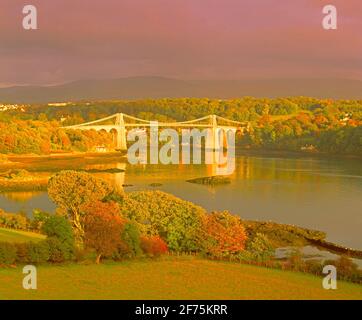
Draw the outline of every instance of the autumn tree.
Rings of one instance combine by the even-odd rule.
[[[103,214],[105,212],[111,215],[116,217],[121,216],[120,211],[119,205],[117,202],[113,201],[103,201],[97,200],[99,201],[94,201],[86,203],[83,207],[82,211],[83,211],[84,216],[91,213]]]
[[[203,220],[203,226],[202,231],[200,234],[200,244],[202,251],[208,255],[216,257],[224,257],[238,254],[245,250],[245,242],[247,238],[244,227],[240,218],[237,216],[230,214],[227,210],[222,212],[213,212],[205,216]]]
[[[125,223],[125,222],[119,215],[115,215],[111,212],[105,211],[106,206],[101,205],[98,201],[99,207],[95,210],[91,210],[91,206],[87,208],[87,213],[84,219],[84,232],[85,246],[93,249],[97,252],[96,261],[97,265],[100,261],[102,256],[109,256],[116,252],[122,243],[121,236]]]
[[[167,244],[165,242],[161,237],[157,236],[144,236],[140,238],[141,242],[141,247],[144,253],[153,257],[158,257],[163,254],[165,254],[168,250]]]
[[[83,241],[84,231],[83,219],[85,214],[84,208],[91,203],[102,199],[112,192],[112,187],[105,181],[94,177],[86,173],[67,170],[68,171],[63,171],[51,177],[48,183],[48,192],[49,196],[69,218],[72,224],[77,243],[81,245]]]

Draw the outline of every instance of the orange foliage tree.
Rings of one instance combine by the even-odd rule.
[[[205,216],[203,220],[203,227],[200,236],[200,247],[205,254],[215,257],[225,257],[238,254],[244,251],[245,243],[247,238],[244,227],[239,217],[231,214],[227,211],[220,212],[213,212]]]
[[[143,236],[140,238],[141,242],[141,247],[144,253],[151,256],[157,257],[161,255],[161,254],[165,254],[168,250],[167,244],[166,243],[161,237],[157,236]]]
[[[84,242],[86,247],[94,249],[97,253],[96,262],[98,264],[102,256],[109,256],[116,252],[118,248],[122,245],[121,235],[125,225],[125,221],[117,212],[117,208],[115,203],[104,203],[100,201],[96,201],[85,208],[84,225]]]
[[[121,216],[119,205],[119,204],[113,201],[108,201],[106,202],[98,200],[99,201],[94,201],[90,202],[83,206],[83,211],[85,216],[90,213],[95,213],[100,214],[107,213],[113,216],[117,217]]]

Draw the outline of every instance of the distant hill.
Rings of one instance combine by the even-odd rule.
[[[116,99],[140,99],[144,98],[185,97],[232,98],[245,96],[264,97],[309,96],[319,98],[352,99],[362,99],[362,81],[337,79],[298,79],[242,80],[229,80],[199,81],[195,80],[189,81],[158,77],[132,77],[119,79],[101,80],[83,80],[55,86],[19,86],[4,88],[0,88],[0,103],[34,103],[85,100]]]

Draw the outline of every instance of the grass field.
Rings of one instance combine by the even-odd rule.
[[[35,233],[23,231],[13,230],[12,229],[0,228],[0,241],[13,242],[17,242],[38,241],[44,239],[46,238],[44,237],[46,236]]]
[[[311,275],[226,262],[216,262],[188,256],[178,257],[166,257],[159,260],[144,260],[128,261],[120,263],[108,262],[100,265],[90,264],[43,265],[38,267],[38,290],[23,290],[22,285],[23,275],[21,267],[11,268],[0,268],[0,299],[358,299],[362,299],[362,286],[340,281],[337,290],[323,290],[322,285],[322,279]],[[42,240],[44,236],[34,233],[0,228],[0,241],[19,242]]]
[[[165,257],[157,261],[145,260],[133,261],[118,263],[107,263],[100,265],[86,265],[74,264],[59,266],[52,266],[46,265],[38,267],[38,290],[23,290],[22,285],[23,276],[21,267],[4,269],[0,269],[0,299],[362,299],[362,286],[350,283],[339,281],[337,290],[323,290],[322,285],[322,279],[311,275],[264,268],[233,263],[209,261],[194,257]]]

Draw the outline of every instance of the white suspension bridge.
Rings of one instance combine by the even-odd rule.
[[[107,131],[105,132],[115,133],[116,141],[116,148],[120,150],[127,150],[127,142],[126,138],[127,132],[130,128],[134,128],[145,129],[154,125],[154,121],[145,120],[122,113],[117,113],[107,117],[93,121],[64,127],[65,129],[84,130]],[[243,134],[244,132],[249,130],[249,122],[241,122],[224,118],[216,115],[209,115],[204,117],[192,120],[179,122],[157,122],[158,127],[177,128],[212,128],[212,134],[211,139],[208,140],[210,144],[208,147],[214,150],[218,150],[220,140],[219,138],[220,134],[227,135],[229,130],[235,133],[239,131]]]

